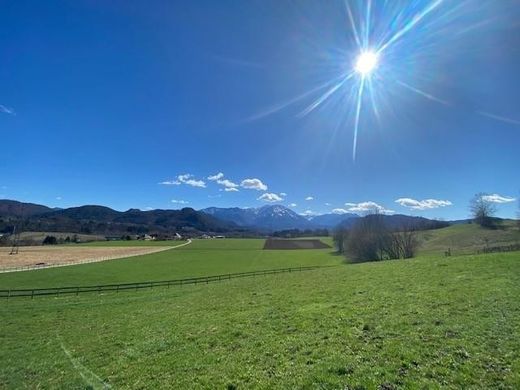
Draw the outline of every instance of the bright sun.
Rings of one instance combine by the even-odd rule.
[[[359,54],[356,60],[355,66],[355,70],[363,76],[369,75],[377,66],[378,62],[378,58],[377,54],[371,51],[364,51]]]

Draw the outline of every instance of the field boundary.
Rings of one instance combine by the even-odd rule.
[[[326,268],[335,267],[338,265],[330,265],[326,266],[306,266],[276,269],[272,269],[237,273],[232,273],[209,276],[196,277],[161,281],[153,281],[113,284],[82,286],[59,287],[41,288],[17,289],[8,289],[0,290],[0,298],[5,298],[7,299],[19,297],[52,296],[57,296],[66,294],[73,295],[78,295],[81,293],[98,293],[115,291],[116,292],[128,290],[150,289],[156,287],[166,287],[187,285],[206,284],[240,278],[285,273],[300,272]]]
[[[18,272],[35,270],[60,267],[77,265],[93,263],[111,260],[115,260],[125,258],[141,256],[147,255],[160,252],[185,246],[191,244],[193,240],[188,239],[185,243],[173,246],[155,247],[151,246],[149,251],[145,253],[128,254],[123,256],[119,255],[98,257],[97,258],[81,260],[77,261],[72,261],[50,264],[33,265],[13,267],[0,268],[0,273]]]

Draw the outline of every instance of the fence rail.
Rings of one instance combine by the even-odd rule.
[[[331,267],[335,266],[304,266],[298,267],[265,270],[223,274],[210,276],[198,277],[160,281],[152,281],[128,283],[84,286],[53,287],[49,288],[13,289],[6,289],[0,290],[0,298],[8,298],[46,296],[53,295],[57,296],[66,294],[73,295],[78,295],[81,293],[89,293],[116,292],[128,290],[150,289],[156,287],[166,287],[199,284],[208,284],[211,282],[218,282],[232,279],[282,273],[299,272]]]

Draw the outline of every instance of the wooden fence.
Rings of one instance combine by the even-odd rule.
[[[305,266],[301,267],[297,267],[277,269],[273,269],[236,273],[232,273],[209,276],[159,281],[136,282],[132,283],[111,284],[84,286],[75,286],[42,288],[18,289],[6,289],[0,290],[0,298],[35,297],[36,296],[57,296],[66,294],[73,295],[78,295],[81,293],[95,293],[128,291],[136,291],[142,289],[151,289],[155,287],[166,287],[187,285],[206,284],[239,278],[276,274],[283,273],[299,272],[331,267],[335,266]]]

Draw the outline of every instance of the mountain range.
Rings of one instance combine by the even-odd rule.
[[[212,207],[199,210],[202,212],[224,221],[232,222],[238,226],[268,230],[271,231],[289,229],[311,229],[317,226],[312,222],[288,208],[281,205],[268,205],[258,208],[222,208]]]
[[[202,232],[252,234],[259,233],[263,234],[283,230],[333,229],[337,226],[351,227],[360,216],[353,214],[327,214],[312,216],[303,216],[282,205],[268,205],[257,208],[223,208],[211,207],[196,211],[192,208],[185,208],[178,210],[164,210],[160,209],[145,211],[130,209],[126,211],[117,211],[105,206],[89,205],[60,209],[55,209],[32,203],[24,203],[12,200],[0,200],[0,233],[11,233],[15,224],[20,231],[46,231],[112,235],[153,233],[166,234],[177,232],[188,234],[197,234]],[[447,226],[446,222],[433,221],[425,218],[402,215],[384,215],[385,220],[390,227],[398,227],[407,224],[426,229]]]
[[[182,233],[213,232],[218,233],[239,230],[237,226],[230,222],[219,220],[209,215],[190,208],[184,208],[180,210],[158,210],[143,211],[136,209],[130,209],[124,212],[117,211],[103,206],[90,205],[61,209],[53,209],[45,206],[8,200],[0,200],[0,233],[11,233],[15,224],[22,231],[45,231],[111,235],[132,234],[184,232]]]

